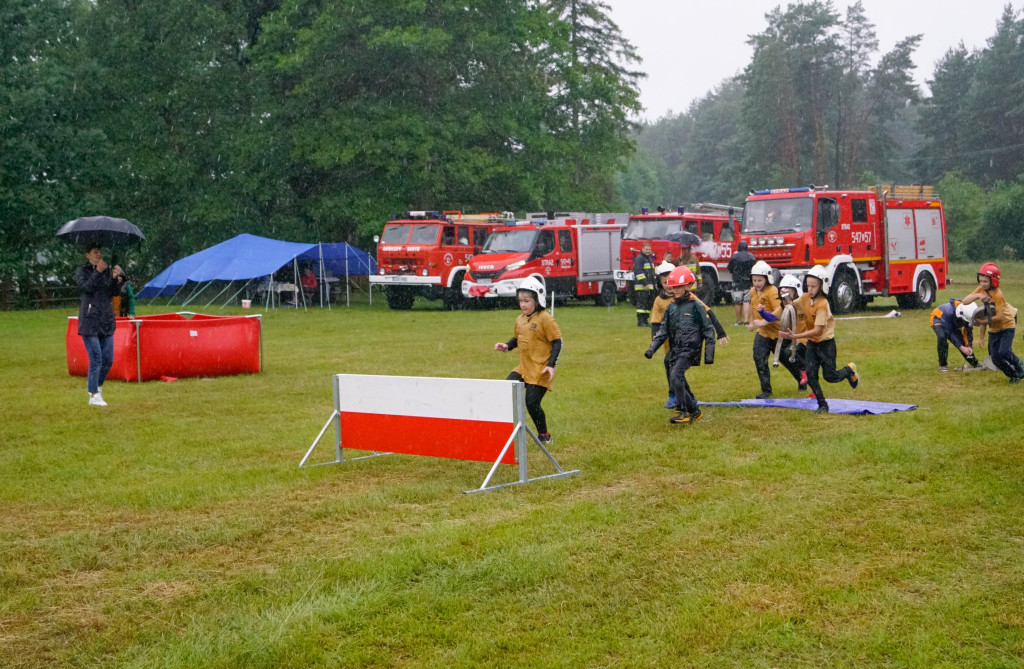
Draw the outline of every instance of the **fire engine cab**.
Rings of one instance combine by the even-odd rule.
[[[516,224],[495,229],[480,252],[469,261],[469,270],[462,283],[462,295],[467,298],[514,297],[519,283],[532,275],[544,284],[548,293],[560,297],[593,297],[598,305],[612,306],[616,299],[616,283],[613,275],[619,264],[619,240],[629,214],[591,213],[531,214]]]
[[[457,309],[462,300],[461,284],[470,258],[481,250],[492,230],[515,221],[512,212],[495,213],[465,214],[459,211],[411,211],[386,223],[381,236],[375,239],[378,244],[378,274],[370,277],[371,284],[384,285],[387,303],[394,310],[409,310],[416,296],[421,295],[429,299],[442,299],[446,308]]]
[[[740,229],[739,208],[709,203],[698,203],[672,211],[659,207],[655,213],[644,207],[639,214],[632,215],[623,233],[620,253],[621,263],[615,277],[624,286],[633,280],[633,264],[644,243],[650,243],[656,259],[660,261],[668,250],[677,258],[681,255],[681,244],[677,239],[683,231],[700,238],[700,244],[691,248],[699,263],[702,282],[697,295],[707,304],[713,304],[731,285],[731,276],[727,268],[739,239]]]
[[[943,206],[930,186],[896,186],[886,185],[864,190],[837,190],[809,187],[753,191],[746,201],[741,232],[752,253],[783,273],[802,275],[813,265],[824,265],[828,275],[826,287],[834,313],[848,313],[876,297],[895,296],[901,308],[927,308],[935,299],[937,289],[947,286],[948,258]]]

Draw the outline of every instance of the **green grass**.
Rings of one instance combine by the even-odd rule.
[[[641,357],[648,339],[628,307],[559,306],[555,313],[567,342],[553,392],[545,400],[558,460],[581,476],[478,495],[461,495],[486,476],[486,464],[396,455],[300,471],[296,465],[331,410],[330,374],[357,373],[504,378],[516,358],[490,349],[510,335],[515,311],[443,312],[423,303],[405,314],[387,310],[380,302],[329,311],[276,311],[264,315],[265,371],[259,375],[137,384],[107,382],[108,409],[87,407],[84,379],[67,377],[63,344],[67,312],[0,313],[0,510],[0,666],[329,666],[472,667],[821,666],[1012,667],[1024,665],[1024,454],[1021,437],[1022,389],[994,372],[940,375],[926,312],[907,312],[902,319],[838,321],[839,362],[856,361],[865,379],[859,389],[826,384],[828,397],[917,403],[917,411],[881,416],[820,416],[801,411],[710,408],[708,421],[688,428],[668,425],[662,362]],[[695,370],[690,381],[702,401],[750,398],[758,391],[747,331],[728,327],[733,341],[719,349],[716,365]],[[1004,266],[1007,299],[1024,308],[1024,264]],[[957,265],[947,298],[968,293],[975,268]],[[798,396],[780,368],[775,375],[776,396]],[[874,304],[869,315],[887,313],[895,301]],[[721,321],[733,323],[732,307],[720,306]]]

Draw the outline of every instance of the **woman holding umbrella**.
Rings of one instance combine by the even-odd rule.
[[[125,278],[120,266],[109,267],[103,259],[102,250],[98,244],[92,243],[87,248],[85,255],[87,262],[76,270],[75,278],[80,294],[78,333],[82,337],[89,359],[88,381],[89,405],[107,406],[102,395],[102,386],[113,364],[113,337],[116,324],[112,301],[112,297],[119,294]]]
[[[102,395],[102,386],[113,364],[113,340],[116,324],[112,298],[119,294],[126,279],[120,266],[109,267],[103,259],[101,245],[134,244],[146,238],[133,223],[123,219],[104,216],[79,217],[63,225],[56,234],[67,242],[85,247],[86,263],[77,269],[75,276],[80,295],[78,331],[83,340],[89,359],[88,383],[89,405],[107,406]]]

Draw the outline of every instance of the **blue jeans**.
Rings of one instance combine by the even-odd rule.
[[[114,353],[113,336],[101,336],[81,335],[89,358],[88,379],[88,390],[90,394],[98,392],[99,387],[103,384],[112,366]]]

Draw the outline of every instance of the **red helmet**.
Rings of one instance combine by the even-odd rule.
[[[695,283],[696,281],[692,272],[687,266],[681,266],[675,268],[669,275],[667,281],[667,286],[671,287],[678,286],[684,286],[688,287]]]
[[[992,287],[999,287],[1000,277],[1000,270],[996,264],[990,262],[982,265],[978,271],[978,276],[987,276],[990,278]]]

